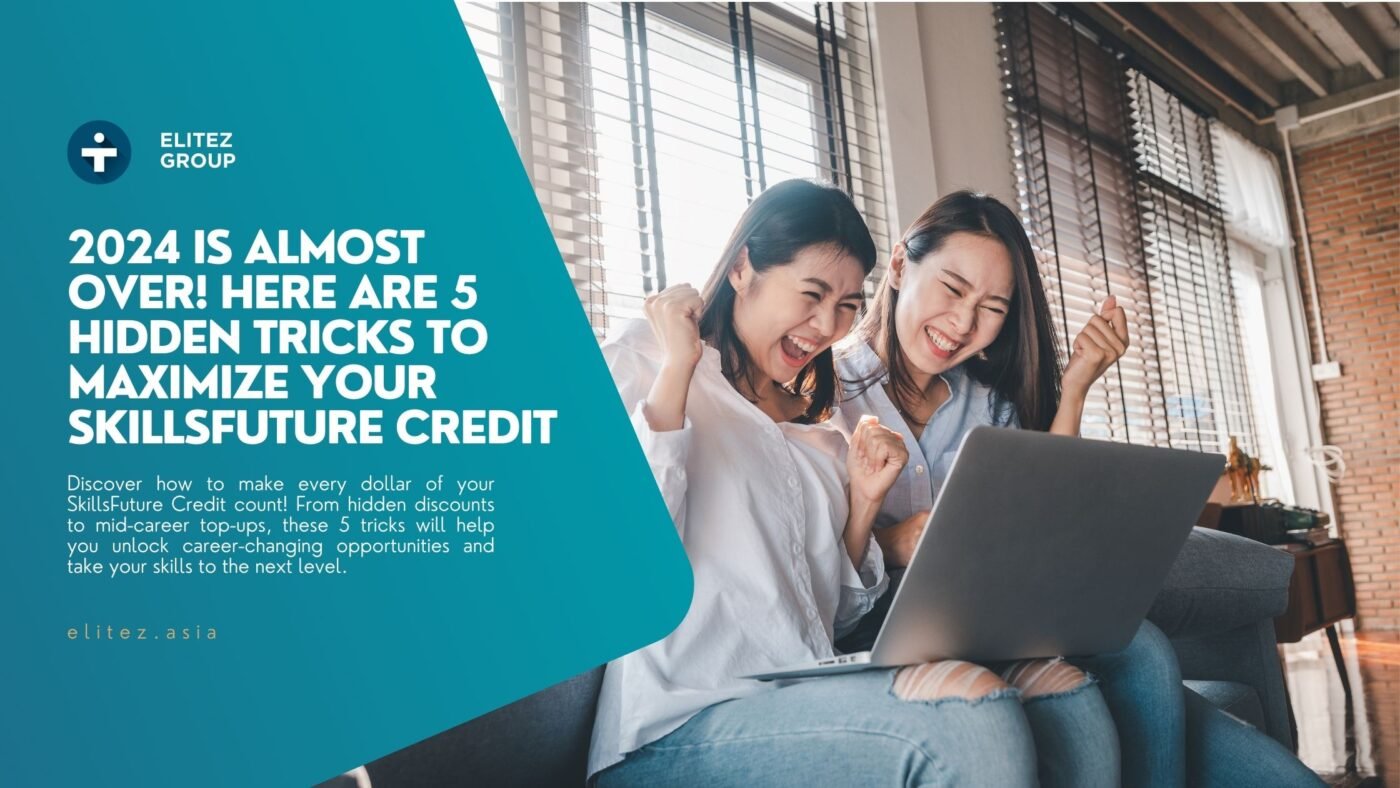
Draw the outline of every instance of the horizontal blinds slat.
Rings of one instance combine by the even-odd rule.
[[[1239,394],[1243,372],[1230,340],[1239,334],[1235,323],[1220,316],[1234,307],[1225,293],[1223,232],[1218,213],[1205,120],[1184,109],[1171,95],[1123,68],[1114,55],[1083,38],[1046,8],[1002,5],[995,11],[1008,83],[1007,106],[1021,205],[1037,245],[1058,332],[1075,331],[1110,290],[1128,310],[1136,344],[1094,390],[1087,412],[1105,423],[1084,432],[1095,434],[1138,441],[1184,443],[1199,448],[1219,448],[1218,416],[1244,428],[1248,405]]]
[[[703,48],[672,33],[660,32],[648,26],[649,46],[658,41],[675,44],[676,48],[691,56],[682,58],[662,50],[653,49],[649,54],[663,62],[650,64],[660,73],[666,73],[665,60],[700,69],[716,77],[734,80],[732,53],[725,48],[714,46]],[[855,104],[858,114],[874,117],[875,111],[874,102],[858,94],[848,98],[848,108]],[[595,52],[595,65],[604,65],[604,61],[623,61],[625,56],[621,53],[601,49]],[[846,62],[843,61],[843,78],[855,86],[859,84],[858,78],[867,74],[858,68],[847,73]],[[593,33],[606,35],[621,44],[624,33],[619,29],[594,28]],[[817,73],[820,67],[819,61],[813,59],[802,63]],[[772,70],[787,72],[792,76],[804,76],[800,74],[791,74],[790,70],[777,65],[768,65]],[[760,83],[765,81],[760,77]]]
[[[824,117],[816,107],[815,103],[805,106],[786,101],[760,88],[759,93],[759,105],[761,109],[771,109],[774,104],[801,110],[801,116],[814,121],[820,119],[824,123]],[[624,107],[628,101],[625,76],[614,74],[603,74],[599,77],[604,84],[618,83],[621,87],[613,88],[600,87],[598,79],[594,81],[595,95],[622,102]],[[695,91],[730,103],[731,109],[734,99],[732,88],[732,62],[727,76],[731,80],[729,93],[721,93],[703,86],[687,85],[687,91]],[[866,105],[856,109],[847,101],[847,114],[862,123],[874,123],[874,107]],[[558,77],[531,70],[530,75],[558,81],[571,88],[579,88],[583,83],[581,78]],[[654,94],[690,103],[694,96],[688,95],[683,96],[652,84]],[[876,155],[878,150],[853,140],[851,144],[867,154]],[[773,118],[764,120],[765,137],[771,133]],[[789,140],[811,146],[811,140],[802,140],[789,136]],[[625,116],[615,110],[611,116],[625,120]],[[737,123],[737,119],[726,116],[726,120]],[[771,82],[760,77],[759,84]],[[620,65],[623,61],[621,56],[615,57]],[[778,120],[793,118],[779,115]],[[717,111],[705,109],[711,114]]]
[[[547,3],[519,6],[458,2],[462,16],[508,122],[529,154],[530,174],[586,311],[600,337],[611,320],[639,314],[641,298],[653,281],[642,266],[656,267],[657,240],[649,226],[658,212],[665,231],[667,280],[708,273],[749,192],[786,177],[831,178],[813,7],[748,6],[755,35],[756,83],[750,86],[746,59],[735,86],[734,50],[730,40],[726,4],[692,4],[682,8],[646,7],[649,115],[654,128],[646,129],[647,112],[633,112],[639,85],[629,80],[622,5]],[[881,249],[888,249],[887,216],[868,27],[863,6],[836,7],[840,64],[844,134],[840,180],[849,183]],[[639,55],[640,9],[634,8],[632,50]],[[746,106],[756,100],[760,121],[748,110],[740,121],[737,87]],[[753,146],[762,131],[762,173]],[[656,143],[654,151],[635,147],[648,137]],[[741,135],[750,143],[747,175]],[[640,61],[632,59],[632,78],[639,76]],[[528,139],[519,137],[528,124]]]

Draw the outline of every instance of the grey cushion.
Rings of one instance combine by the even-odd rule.
[[[415,788],[433,786],[484,785],[497,786],[581,786],[584,782],[592,725],[604,669],[599,667],[366,765],[374,788]]]
[[[1245,683],[1258,695],[1264,723],[1257,726],[1288,748],[1293,746],[1287,695],[1276,645],[1273,621],[1267,618],[1226,632],[1191,638],[1176,638],[1171,641],[1186,680]]]
[[[1239,719],[1261,730],[1266,730],[1265,715],[1258,695],[1250,685],[1237,682],[1219,681],[1205,681],[1185,680],[1185,685],[1199,694],[1214,705]]]
[[[1287,606],[1287,591],[1294,564],[1292,556],[1273,547],[1224,532],[1197,527],[1193,529],[1146,617],[1172,638],[1205,636],[1224,632],[1281,614]]]

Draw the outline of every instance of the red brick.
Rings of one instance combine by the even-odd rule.
[[[1365,629],[1400,629],[1400,544],[1400,424],[1400,128],[1389,127],[1299,152],[1296,163],[1317,275],[1316,286],[1330,353],[1343,364],[1343,378],[1318,385],[1325,440],[1342,448],[1348,463],[1348,477],[1335,486],[1339,530],[1350,546],[1360,608],[1359,625]],[[1309,327],[1313,326],[1309,281],[1299,252],[1299,273]],[[1312,336],[1314,352],[1318,351],[1318,339]]]

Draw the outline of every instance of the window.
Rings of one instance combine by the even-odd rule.
[[[744,206],[766,186],[787,178],[816,178],[841,184],[864,214],[880,249],[889,247],[868,20],[864,7],[833,4],[491,4],[458,2],[459,10],[510,128],[595,332],[602,338],[612,320],[638,316],[645,296],[682,281],[702,287]]]
[[[1230,247],[1234,291],[1238,304],[1243,332],[1244,348],[1251,370],[1274,370],[1273,353],[1268,335],[1264,289],[1267,264],[1265,254],[1240,241],[1230,240]],[[1292,485],[1291,471],[1282,430],[1274,375],[1257,374],[1250,377],[1250,400],[1258,428],[1258,456],[1262,464],[1272,467],[1275,472],[1260,474],[1261,490],[1264,495],[1286,501],[1298,501]]]
[[[1083,431],[1087,437],[1222,452],[1233,434],[1247,451],[1257,451],[1237,305],[1232,286],[1208,120],[1141,71],[1068,12],[1047,10],[1046,6],[999,4],[996,9],[1004,88],[1021,213],[1041,266],[1062,349],[1110,293],[1128,311],[1133,346],[1119,364],[1099,381],[1086,408]]]

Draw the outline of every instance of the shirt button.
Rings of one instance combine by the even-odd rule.
[[[799,479],[795,476],[788,476],[788,482],[789,486],[795,488],[799,486]]]
[[[925,467],[923,465],[919,465],[915,467],[916,474],[922,475],[925,471]]]
[[[797,543],[792,543],[792,551],[794,555],[799,555],[802,553],[802,549],[801,545]]]

